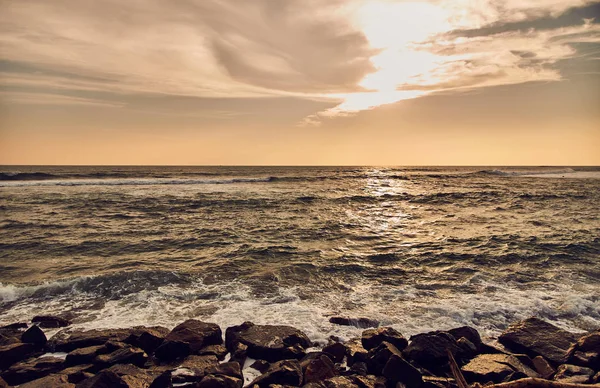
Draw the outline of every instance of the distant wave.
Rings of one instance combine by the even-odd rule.
[[[191,179],[169,178],[133,178],[111,179],[66,179],[54,180],[48,177],[47,180],[34,180],[0,183],[0,187],[33,186],[134,186],[157,185],[189,185],[212,184],[254,183],[265,182],[270,182],[272,178],[243,178],[221,179]]]
[[[21,173],[15,172],[17,173],[0,173],[0,181],[9,181],[32,180],[40,180],[55,179],[58,177],[57,175],[39,172],[27,173]]]
[[[505,176],[516,176],[549,174],[567,174],[576,172],[577,171],[571,168],[550,169],[546,168],[541,168],[535,169],[531,169],[518,171],[510,170],[500,170],[496,169],[486,170],[481,170],[473,173],[474,175],[478,175]]]

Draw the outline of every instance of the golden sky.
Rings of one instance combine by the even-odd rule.
[[[440,0],[418,1],[380,0],[41,0],[0,0],[0,164],[205,164],[462,165],[600,165],[600,1],[583,0]]]

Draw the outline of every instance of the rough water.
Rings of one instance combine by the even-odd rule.
[[[78,327],[89,328],[159,324],[170,327],[191,316],[226,327],[249,319],[256,323],[289,324],[306,331],[313,340],[323,341],[331,334],[347,338],[361,329],[331,325],[327,319],[332,315],[375,318],[400,330],[404,335],[467,324],[493,336],[512,322],[535,314],[573,331],[600,328],[600,168],[487,168],[227,167],[1,167],[0,176],[0,325],[29,319],[36,314],[68,314]]]

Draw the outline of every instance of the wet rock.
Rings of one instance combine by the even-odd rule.
[[[348,372],[349,374],[354,375],[366,376],[368,373],[368,367],[366,363],[364,362],[355,362],[350,368]]]
[[[410,338],[410,343],[407,348],[402,352],[406,359],[414,361],[420,365],[437,373],[446,368],[448,361],[448,351],[459,361],[457,356],[463,351],[458,345],[454,337],[446,332],[437,331],[435,332],[426,333],[415,335]]]
[[[15,335],[9,335],[1,333],[0,334],[0,346],[2,346],[21,342],[19,336]]]
[[[600,353],[596,352],[584,352],[576,351],[570,359],[570,363],[581,366],[591,368],[596,370],[600,369]]]
[[[220,361],[224,360],[228,352],[227,348],[223,345],[211,345],[201,349],[201,350],[196,353],[199,355],[215,355]],[[236,357],[236,361],[242,357],[243,348],[238,350],[239,354],[232,354],[232,358]],[[242,358],[245,359],[245,354]]]
[[[533,357],[540,355],[552,362],[560,364],[567,361],[569,348],[576,342],[576,336],[572,333],[566,331],[538,318],[531,318],[512,325],[498,337],[499,342],[516,352],[521,352]]]
[[[204,377],[197,386],[199,388],[242,388],[243,384],[243,380],[229,376],[223,375],[212,375],[212,374]]]
[[[394,329],[390,327],[383,327],[381,328],[365,330],[362,334],[361,342],[364,348],[367,350],[373,349],[379,345],[384,341],[393,344],[398,350],[402,350],[406,348],[409,342],[403,337],[401,333]]]
[[[367,318],[353,318],[337,316],[329,318],[329,322],[334,324],[346,326],[353,326],[359,328],[363,328],[378,327],[380,323],[376,320]]]
[[[598,331],[585,335],[577,340],[573,347],[575,350],[583,352],[600,352],[600,331]]]
[[[167,370],[155,378],[150,385],[149,388],[171,388],[172,386],[172,378],[171,371]]]
[[[384,377],[371,375],[367,375],[365,376],[351,376],[350,378],[353,383],[359,386],[359,388],[386,388],[386,380]]]
[[[368,352],[362,345],[362,338],[353,338],[344,343],[346,349],[347,363],[350,367],[353,363],[358,362],[365,362],[368,357]]]
[[[367,364],[369,373],[376,375],[381,375],[384,368],[391,357],[393,355],[401,356],[402,352],[393,345],[387,342],[382,342],[379,346],[375,348],[370,350],[368,354]]]
[[[567,364],[563,364],[558,367],[554,379],[556,381],[567,383],[584,384],[589,382],[594,374],[593,369]]]
[[[592,384],[596,384],[600,383],[600,372],[599,372],[595,374],[591,381]]]
[[[336,376],[338,373],[332,360],[326,355],[322,354],[317,358],[311,360],[306,367],[304,374],[304,379],[305,383],[307,383],[325,380]]]
[[[37,353],[40,353],[39,349],[36,345],[28,343],[15,343],[7,345],[0,346],[0,370],[5,369],[15,363],[23,360]]]
[[[6,382],[1,376],[0,378],[0,388],[9,388],[9,386]]]
[[[272,364],[264,374],[256,378],[250,385],[251,386],[257,385],[261,388],[267,387],[271,384],[278,384],[296,386],[301,386],[303,378],[302,374],[302,370],[298,361],[296,360],[282,360]]]
[[[192,353],[195,353],[199,351],[204,347],[211,345],[218,345],[222,343],[222,332],[219,326],[213,323],[207,323],[192,319],[190,319],[175,327],[166,337],[165,340],[172,341],[177,341],[189,344]]]
[[[70,325],[73,323],[69,320],[61,317],[55,316],[34,316],[31,322],[42,328],[56,328],[65,327]]]
[[[231,359],[232,361],[236,361],[240,363],[240,365],[243,365],[247,357],[248,351],[248,346],[244,344],[240,343],[237,343],[234,350],[231,354]]]
[[[93,362],[97,355],[108,352],[104,345],[98,345],[84,348],[79,348],[72,351],[67,354],[65,361],[66,365],[75,365],[91,363]]]
[[[21,341],[24,343],[29,343],[34,344],[38,346],[43,346],[47,343],[47,339],[45,334],[39,327],[34,325],[24,332],[21,337]]]
[[[142,366],[147,362],[148,357],[142,349],[133,347],[125,347],[127,348],[118,349],[110,353],[97,355],[93,362],[102,369],[117,364],[132,364],[138,366]]]
[[[330,357],[333,362],[337,363],[342,362],[346,353],[346,348],[343,344],[338,342],[335,342],[328,345],[323,348],[323,352],[325,353]]]
[[[325,386],[328,388],[360,388],[360,387],[351,377],[347,376],[337,376],[335,377],[334,377],[324,381]]]
[[[396,383],[400,382],[409,388],[415,388],[421,385],[423,381],[420,372],[408,362],[399,354],[392,354],[382,371],[383,376],[389,381]]]
[[[477,330],[471,327],[467,326],[461,327],[449,330],[448,331],[457,341],[461,338],[465,338],[471,342],[478,349],[482,345],[482,341],[480,335]]]
[[[461,337],[456,342],[458,346],[461,350],[460,353],[461,357],[470,359],[471,358],[475,357],[478,353],[477,348],[473,343],[466,338],[465,337]]]
[[[586,335],[582,337],[573,345],[571,347],[568,352],[569,356],[568,357],[569,363],[594,369],[600,369],[600,330]]]
[[[541,376],[542,378],[546,379],[550,379],[555,373],[556,372],[553,367],[549,364],[547,360],[541,356],[537,356],[532,360],[534,368]]]
[[[130,329],[116,329],[96,330],[80,331],[82,330],[69,331],[69,329],[64,329],[52,337],[48,342],[48,346],[51,350],[59,352],[70,352],[75,349],[93,346],[102,345],[110,340],[123,342],[127,338],[137,329],[135,327]]]
[[[210,368],[218,365],[219,362],[215,355],[208,355],[202,356],[192,355],[187,357],[181,365],[181,367],[191,370],[195,376],[203,376],[207,373],[205,371]]]
[[[248,323],[239,326],[227,329],[226,334],[226,341],[227,347],[230,351],[235,350],[236,343],[242,343],[248,347],[247,353],[249,357],[257,359],[263,359],[272,362],[285,359],[301,359],[305,354],[304,349],[308,347],[311,343],[307,336],[301,331],[289,326],[255,325]]]
[[[270,365],[267,361],[263,360],[256,360],[250,367],[255,369],[263,373],[267,371]]]
[[[467,381],[483,383],[491,382],[498,383],[503,381],[516,372],[520,373],[525,377],[533,377],[540,378],[539,374],[521,362],[514,356],[503,354],[483,354],[478,356],[465,365],[461,369]]]
[[[34,358],[14,364],[6,371],[2,373],[2,378],[11,385],[19,385],[34,380],[39,379],[48,375],[59,371],[64,368],[63,360],[53,357],[43,357],[41,358]]]
[[[442,377],[430,376],[423,376],[423,384],[420,388],[458,388],[457,384],[453,378]]]
[[[19,386],[21,388],[74,388],[75,384],[69,382],[67,376],[63,375],[51,375],[38,379],[37,379]]]
[[[205,374],[219,375],[223,375],[237,378],[243,380],[243,376],[241,367],[238,362],[228,362],[212,365],[205,369]]]
[[[186,357],[191,354],[190,344],[179,341],[164,341],[155,351],[154,356],[161,361],[168,362],[178,359]]]
[[[118,376],[130,387],[148,387],[152,383],[155,378],[157,373],[153,373],[153,371],[140,368],[134,365],[130,364],[117,364],[119,365],[114,365],[104,371],[109,371],[114,373]]]
[[[80,365],[72,366],[68,368],[62,370],[57,374],[66,375],[70,383],[76,384],[92,376],[91,371],[95,369],[93,364],[84,364]]]
[[[167,328],[159,326],[155,326],[153,327],[142,327],[130,334],[124,341],[129,344],[143,349],[148,354],[152,354],[163,342],[165,338],[170,332]]]
[[[105,370],[92,377],[82,381],[75,386],[78,388],[132,388],[134,387],[127,383],[118,375],[114,371]],[[143,384],[140,384],[139,387],[143,387]]]

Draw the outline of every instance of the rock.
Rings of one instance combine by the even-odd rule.
[[[392,354],[382,371],[383,376],[389,381],[396,383],[403,383],[406,387],[410,388],[414,387],[415,388],[421,385],[423,381],[420,372],[408,362],[399,354]]]
[[[365,330],[362,334],[361,342],[364,348],[367,350],[373,349],[379,345],[384,341],[393,344],[398,350],[402,350],[406,348],[409,342],[403,337],[401,333],[390,327],[383,327],[381,328]]]
[[[575,335],[537,318],[530,318],[510,326],[506,331],[502,333],[498,339],[500,343],[506,346],[513,351],[525,353],[532,357],[540,355],[552,362],[559,364],[566,362],[569,349],[576,341]]]
[[[349,374],[353,375],[357,375],[364,376],[368,374],[368,367],[366,363],[364,362],[355,362],[350,368],[348,372]]]
[[[195,376],[204,376],[207,369],[218,365],[219,362],[215,355],[208,355],[202,356],[192,355],[187,357],[181,365],[181,367],[191,370]]]
[[[95,369],[93,364],[84,364],[82,365],[78,365],[69,367],[58,372],[57,374],[66,375],[70,383],[76,384],[92,376],[91,371]]]
[[[571,363],[576,365],[586,367],[597,370],[600,369],[600,353],[596,352],[584,352],[576,351],[570,359]]]
[[[593,369],[567,364],[563,364],[558,367],[555,375],[553,380],[565,383],[585,384],[589,382],[594,374]]]
[[[177,341],[189,344],[192,353],[196,353],[204,347],[211,345],[218,345],[222,343],[222,332],[219,326],[213,323],[207,323],[192,319],[190,319],[175,327],[166,337],[165,340],[172,341]]]
[[[270,365],[267,361],[261,360],[256,360],[250,367],[255,369],[263,373],[267,371]]]
[[[84,331],[78,330],[70,332],[69,329],[64,329],[52,337],[48,342],[48,346],[51,350],[59,352],[70,352],[75,349],[93,346],[102,345],[110,340],[123,342],[128,337],[137,329],[135,327],[130,329],[117,329],[95,330]]]
[[[301,386],[303,378],[302,374],[302,370],[298,361],[296,360],[282,360],[272,364],[264,374],[256,378],[250,385],[251,386],[257,385],[261,388],[267,387],[271,384],[278,384],[296,386],[296,387]]]
[[[19,385],[34,380],[39,379],[48,375],[59,371],[64,368],[63,360],[55,357],[43,357],[41,358],[34,358],[14,364],[6,371],[2,373],[2,378],[11,385]]]
[[[21,342],[19,336],[13,335],[7,335],[7,333],[3,334],[4,333],[0,333],[0,346],[2,346]]]
[[[468,358],[468,359],[472,358],[476,356],[478,352],[477,348],[471,341],[464,337],[460,337],[456,342],[459,348],[461,349],[460,354],[463,358]]]
[[[212,374],[204,377],[197,386],[199,388],[242,388],[243,384],[243,380],[229,376],[223,375],[212,375]]]
[[[600,372],[596,373],[592,379],[591,383],[593,384],[597,384],[600,383]],[[1,388],[1,384],[0,386]]]
[[[448,331],[457,341],[461,338],[465,338],[471,342],[478,349],[482,345],[482,341],[480,335],[477,330],[471,327],[467,326],[461,327],[449,330]]]
[[[167,370],[154,379],[153,381],[148,388],[171,388],[172,384],[171,371]]]
[[[458,345],[454,337],[448,333],[437,331],[435,332],[426,333],[415,335],[410,338],[411,342],[403,352],[405,358],[416,362],[421,366],[437,371],[445,369],[448,359],[448,351],[459,361],[457,356],[463,351]]]
[[[324,381],[326,388],[360,388],[358,384],[356,384],[352,378],[348,376],[337,376],[330,379]]]
[[[237,343],[234,350],[231,354],[231,360],[236,361],[240,363],[240,365],[243,365],[247,357],[248,347],[247,345],[241,343]]]
[[[9,388],[9,386],[6,382],[1,376],[0,378],[0,388]]]
[[[24,343],[29,343],[34,344],[38,346],[43,346],[47,343],[47,339],[45,333],[36,325],[32,326],[26,331],[22,335],[20,340]]]
[[[134,365],[130,364],[118,364],[112,366],[104,371],[114,372],[118,376],[130,387],[148,387],[152,383],[156,376],[156,374],[151,370],[142,369]]]
[[[148,354],[152,354],[163,342],[165,338],[170,332],[167,328],[159,326],[155,326],[153,327],[142,327],[130,334],[124,341],[124,342],[142,349]]]
[[[304,382],[307,383],[320,381],[328,379],[334,377],[338,374],[334,364],[328,356],[323,354],[316,358],[311,360],[306,367],[304,374]]]
[[[25,359],[39,352],[39,347],[33,344],[27,343],[16,343],[7,345],[0,346],[0,370],[5,369],[17,362]]]
[[[61,317],[53,316],[36,316],[32,318],[31,322],[42,328],[56,328],[65,327],[70,325],[73,323],[69,320]]]
[[[362,345],[362,338],[353,338],[344,343],[346,349],[347,363],[350,367],[356,362],[365,362],[368,357],[368,352]]]
[[[568,352],[568,357],[569,363],[585,367],[588,367],[596,370],[600,369],[600,330],[586,335],[580,338],[576,343],[572,345]]]
[[[461,368],[462,371],[467,381],[483,383],[491,382],[498,383],[503,381],[516,372],[523,374],[526,377],[533,377],[540,378],[539,374],[521,362],[514,356],[503,354],[481,354],[473,359],[466,365]]]
[[[243,376],[241,367],[238,362],[227,362],[213,365],[212,365],[205,369],[205,374],[219,375],[223,375],[237,378],[238,379],[243,380]]]
[[[199,355],[215,355],[220,361],[224,360],[228,352],[227,348],[223,345],[211,345],[201,349],[201,350],[196,353]],[[236,361],[243,356],[243,359],[245,359],[245,355],[243,355],[244,351],[243,347],[245,345],[239,344],[243,346],[237,350],[238,354],[232,354],[232,358],[236,357]]]
[[[186,357],[191,353],[190,345],[187,343],[179,341],[164,341],[155,351],[154,356],[161,361],[169,362],[178,359]]]
[[[350,380],[360,388],[386,388],[386,380],[384,377],[369,375],[364,376],[350,376]]]
[[[585,335],[579,339],[574,345],[575,350],[583,352],[600,352],[600,331],[598,331]]]
[[[287,326],[255,325],[248,323],[239,326],[227,329],[226,334],[226,341],[227,347],[230,351],[235,350],[237,343],[242,343],[248,347],[247,353],[249,357],[257,359],[263,359],[270,362],[286,359],[301,359],[305,354],[304,349],[308,347],[311,343],[307,336],[302,332],[292,327]]]
[[[556,372],[553,367],[549,364],[547,360],[541,356],[537,356],[532,360],[534,368],[534,369],[540,374],[542,378],[546,379],[550,379]]]
[[[331,359],[333,362],[338,363],[342,362],[346,353],[346,348],[343,344],[338,342],[334,342],[334,343],[328,345],[323,348],[323,352],[327,354]]]
[[[84,348],[79,348],[72,351],[67,354],[65,361],[66,365],[75,365],[91,363],[93,362],[97,355],[108,352],[104,345],[98,345]]]
[[[82,381],[75,386],[78,388],[128,388],[134,388],[125,382],[122,378],[113,371],[105,370],[92,377]],[[141,388],[144,385],[140,385]]]
[[[37,379],[19,386],[21,388],[74,388],[75,384],[69,382],[67,376],[63,375],[51,375],[38,379]]]
[[[334,324],[346,326],[353,326],[358,328],[362,328],[379,327],[379,321],[367,318],[352,318],[346,317],[334,316],[329,319],[329,322]]]
[[[393,355],[401,356],[402,352],[393,345],[387,342],[382,342],[379,346],[375,348],[370,350],[368,354],[367,364],[369,373],[375,375],[381,375],[384,368],[391,357]]]
[[[110,353],[97,355],[93,362],[102,369],[117,364],[132,364],[138,366],[142,366],[147,362],[148,357],[142,349],[134,347],[125,347],[127,348],[118,349]]]

